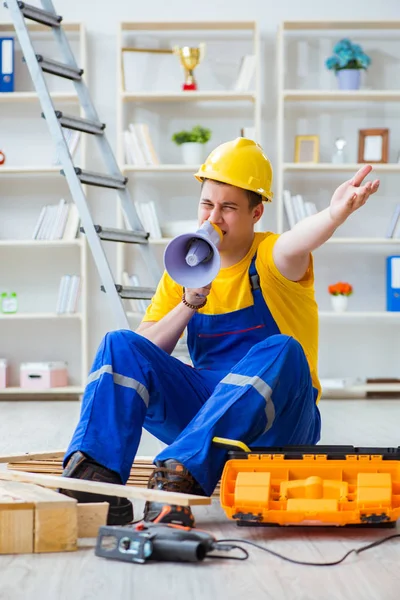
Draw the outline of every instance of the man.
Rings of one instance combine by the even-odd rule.
[[[283,234],[255,233],[253,228],[263,215],[263,201],[272,201],[272,168],[260,146],[249,139],[239,138],[221,145],[212,152],[195,176],[202,184],[198,215],[200,224],[207,220],[217,225],[224,234],[220,245],[221,269],[211,285],[198,289],[182,289],[165,272],[138,331],[115,331],[106,335],[96,355],[83,400],[81,417],[66,455],[64,476],[118,483],[126,483],[138,447],[143,427],[168,445],[155,459],[156,467],[148,486],[171,491],[211,495],[221,475],[226,458],[226,451],[212,443],[213,436],[235,439],[256,446],[316,444],[320,437],[320,417],[317,405],[321,391],[317,373],[318,343],[318,311],[314,296],[312,252],[330,238],[336,229],[378,189],[379,180],[361,185],[372,167],[366,164],[352,179],[339,186],[333,195],[329,207],[305,219]],[[160,522],[180,521],[185,524],[195,524],[190,509],[147,502],[144,519]],[[105,500],[110,501],[109,524],[128,523],[133,516],[129,500],[64,491],[82,501]],[[186,327],[193,368],[170,356]]]

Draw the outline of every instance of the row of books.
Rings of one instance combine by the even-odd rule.
[[[317,213],[318,210],[314,202],[305,202],[301,195],[291,195],[290,191],[284,189],[283,193],[283,197],[284,205],[289,226],[291,228],[298,222],[307,217]]]
[[[73,157],[78,147],[80,139],[80,131],[64,128],[63,131],[65,140],[67,143],[71,156]],[[59,156],[57,152],[53,164],[56,165],[62,164]]]
[[[32,235],[32,239],[43,240],[57,240],[61,239],[70,240],[76,238],[79,230],[80,218],[76,205],[73,203],[67,203],[63,198],[55,205],[47,205],[42,207]]]
[[[130,305],[133,312],[137,312],[141,314],[144,314],[150,302],[149,300],[139,299],[133,299],[129,301]],[[129,275],[127,271],[124,271],[122,275],[123,285],[129,287],[133,286],[136,287],[140,286],[140,282],[138,276],[134,274]]]
[[[159,222],[157,215],[155,204],[152,200],[147,202],[134,202],[134,204],[140,220],[146,232],[150,233],[150,237],[155,239],[159,239],[163,237]]]
[[[235,91],[247,91],[251,89],[254,77],[256,70],[256,56],[252,54],[253,55],[245,55],[242,59],[238,77],[234,87]]]
[[[132,164],[138,166],[158,165],[160,162],[155,150],[150,134],[148,125],[143,123],[130,123],[127,130],[123,132],[125,159],[126,164]]]
[[[389,223],[388,228],[386,232],[386,237],[389,238],[399,238],[400,236],[400,204],[397,204],[395,208]]]
[[[74,275],[64,275],[61,279],[59,289],[56,310],[56,314],[73,313],[77,312],[80,290],[80,276]]]

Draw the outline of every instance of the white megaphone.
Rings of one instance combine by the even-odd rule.
[[[164,265],[167,272],[175,282],[186,288],[195,288],[202,287],[211,283],[218,273],[220,269],[221,262],[218,247],[223,235],[219,227],[209,221],[205,221],[199,229],[194,233],[183,234],[176,237],[170,241],[165,250],[164,255]]]

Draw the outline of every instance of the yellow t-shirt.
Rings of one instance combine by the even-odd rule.
[[[302,346],[309,364],[314,387],[318,390],[318,401],[321,393],[321,388],[317,373],[318,357],[318,309],[314,295],[314,275],[312,257],[308,271],[301,281],[295,282],[286,279],[278,270],[274,262],[272,250],[279,234],[268,233],[256,233],[250,250],[240,262],[227,268],[221,268],[217,276],[213,281],[207,303],[198,313],[211,315],[222,314],[245,308],[254,304],[248,274],[252,258],[257,250],[256,267],[260,280],[262,294],[281,333],[295,338]],[[182,287],[173,281],[165,271],[144,317],[143,321],[158,321],[168,313],[182,300]]]

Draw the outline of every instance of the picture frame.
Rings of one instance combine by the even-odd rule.
[[[295,163],[319,163],[319,135],[297,135],[295,138]]]
[[[367,129],[359,130],[358,159],[358,163],[388,163],[388,157],[389,129],[378,129]]]

